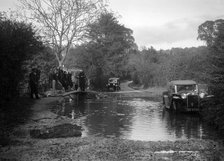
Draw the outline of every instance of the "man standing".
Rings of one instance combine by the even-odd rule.
[[[38,92],[38,84],[40,76],[40,71],[37,69],[33,68],[29,76],[30,93],[30,97],[33,98],[33,94],[35,94],[35,98],[38,99],[39,99]]]
[[[86,79],[85,74],[82,70],[82,72],[80,72],[79,77],[79,86],[81,90],[81,91],[85,91]]]

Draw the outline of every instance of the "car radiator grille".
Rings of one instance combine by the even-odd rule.
[[[187,106],[190,108],[194,108],[198,107],[198,96],[192,95],[188,95],[187,100]]]

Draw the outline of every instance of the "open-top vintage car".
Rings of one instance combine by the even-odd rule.
[[[110,78],[109,77],[108,82],[106,86],[109,92],[110,91],[116,91],[120,90],[120,79],[118,78]]]
[[[170,109],[172,110],[186,112],[191,111],[195,111],[195,112],[200,110],[200,102],[206,97],[207,93],[199,90],[199,86],[198,85],[195,81],[191,80],[175,80],[177,81],[173,81],[169,82],[167,87],[167,91],[163,92],[163,103],[166,109]]]

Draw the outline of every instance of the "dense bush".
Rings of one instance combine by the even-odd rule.
[[[210,66],[208,73],[209,77],[209,83],[216,100],[214,101],[215,105],[207,105],[208,111],[204,114],[204,118],[209,122],[213,124],[217,127],[223,131],[224,131],[224,99],[223,101],[224,93],[224,63],[223,65],[224,59],[224,20],[220,19],[219,20],[211,21],[207,21],[200,25],[198,31],[199,35],[199,39],[204,40],[207,44],[209,51],[208,59]]]
[[[23,65],[24,65],[24,61],[30,59],[34,55],[40,52],[42,48],[42,42],[40,41],[40,37],[36,36],[36,33],[31,24],[27,24],[23,22],[19,22],[14,20],[10,20],[4,17],[0,17],[0,71],[1,75],[0,80],[0,99],[1,107],[5,106],[8,101],[12,101],[19,93],[19,86],[20,82],[24,79],[24,75],[26,70]]]

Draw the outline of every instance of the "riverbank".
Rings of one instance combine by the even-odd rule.
[[[138,141],[124,140],[116,138],[111,139],[95,137],[93,138],[68,138],[40,140],[38,139],[30,139],[17,141],[13,146],[6,148],[2,149],[0,153],[1,159],[10,160],[28,161],[49,160],[114,160],[112,161],[121,160],[150,160],[154,161],[159,160],[170,160],[181,161],[185,160],[204,161],[211,161],[209,160],[221,161],[220,155],[220,150],[216,143],[212,141],[194,140],[185,140],[172,142],[168,141],[158,142],[148,142]]]
[[[50,107],[57,105],[57,101],[60,101],[61,97],[50,97],[44,98],[35,101],[35,104],[31,107],[32,114],[26,122],[15,129],[11,136],[11,141],[9,145],[0,148],[0,160],[22,160],[26,161],[37,160],[182,160],[222,160],[222,154],[223,150],[219,143],[208,140],[180,140],[172,142],[173,141],[155,141],[157,142],[149,141],[146,142],[142,141],[125,140],[117,138],[85,137],[70,137],[64,138],[42,139],[34,138],[30,136],[30,129],[39,129],[45,127],[49,127],[57,125],[69,123],[70,124],[76,124],[76,120],[70,119],[66,117],[55,115],[57,114],[51,112]],[[152,93],[156,89],[150,90],[147,90],[152,92],[143,92],[141,96],[158,97],[156,93]],[[141,92],[136,92],[122,93],[126,96],[135,96]]]

